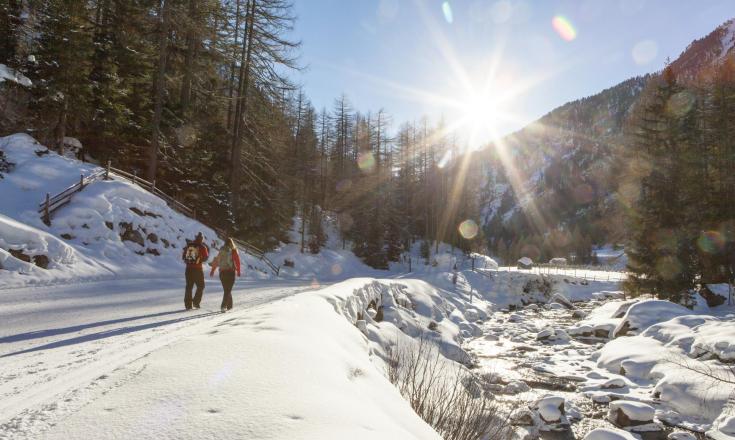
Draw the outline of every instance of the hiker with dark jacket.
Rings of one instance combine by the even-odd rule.
[[[198,310],[202,298],[205,285],[204,276],[202,265],[209,258],[209,252],[208,248],[203,242],[203,236],[200,231],[193,242],[188,240],[182,254],[182,258],[186,264],[185,276],[186,280],[185,296],[184,300],[187,311],[193,307]],[[196,285],[196,292],[192,300],[192,290],[194,285]]]
[[[235,275],[240,276],[240,260],[238,252],[234,242],[231,238],[228,238],[216,257],[212,260],[210,276],[213,276],[217,268],[219,268],[219,275],[224,291],[221,307],[222,312],[232,309],[233,304],[232,297],[232,290],[235,280]]]

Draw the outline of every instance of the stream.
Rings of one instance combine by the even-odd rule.
[[[530,305],[514,311],[505,309],[491,314],[489,319],[482,324],[483,335],[468,342],[464,347],[475,359],[478,373],[486,378],[497,402],[510,412],[532,407],[541,397],[552,395],[564,398],[564,420],[547,431],[549,424],[540,430],[526,426],[516,426],[517,438],[568,439],[580,439],[593,429],[601,427],[614,428],[613,424],[607,420],[608,403],[596,403],[584,394],[585,382],[590,379],[603,380],[608,378],[606,371],[598,369],[591,356],[608,341],[603,338],[571,338],[564,331],[553,333],[547,340],[544,333],[538,334],[545,329],[565,329],[582,319],[590,310],[603,304],[606,300],[595,300],[575,304],[576,309],[570,310],[557,303],[542,305]],[[655,431],[635,432],[645,440],[663,440],[674,430],[670,427],[665,426]],[[513,425],[529,425],[515,420]]]

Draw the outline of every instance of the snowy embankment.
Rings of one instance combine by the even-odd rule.
[[[377,438],[426,439],[440,437],[413,410],[387,378],[385,358],[390,346],[416,343],[415,335],[425,334],[449,357],[462,361],[468,358],[461,346],[462,336],[477,332],[477,327],[468,320],[484,314],[475,306],[452,298],[451,293],[417,280],[396,281],[362,278],[347,281],[313,292],[308,292],[255,308],[218,315],[195,327],[185,336],[112,371],[99,371],[94,387],[73,395],[78,401],[45,402],[41,410],[61,412],[56,419],[48,415],[42,424],[34,425],[31,417],[3,425],[13,438],[153,438],[157,439],[220,438]],[[73,406],[75,410],[64,414],[63,406]]]
[[[702,430],[709,429],[713,435],[718,430],[727,429],[728,421],[735,413],[730,400],[735,393],[735,372],[732,367],[735,356],[735,316],[724,311],[713,311],[723,316],[713,316],[711,311],[696,312],[666,301],[649,300],[636,303],[629,307],[614,331],[618,337],[605,345],[598,353],[597,366],[624,376],[636,386],[648,389],[652,397],[664,405],[658,417],[670,423]],[[634,334],[634,336],[620,336],[624,334]]]
[[[181,251],[186,239],[192,239],[200,231],[213,249],[221,243],[210,228],[173,210],[161,199],[125,180],[116,178],[94,182],[72,196],[71,202],[52,215],[50,227],[44,224],[38,211],[48,192],[53,195],[79,182],[81,174],[86,176],[101,170],[97,166],[58,155],[23,133],[0,138],[0,157],[8,164],[0,174],[0,288],[87,281],[96,279],[168,276],[182,273]],[[243,254],[249,277],[261,278],[270,276],[256,259]]]

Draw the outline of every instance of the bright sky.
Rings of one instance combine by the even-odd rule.
[[[303,42],[301,61],[308,69],[298,78],[316,107],[332,107],[334,99],[345,92],[355,108],[363,112],[385,109],[393,117],[394,125],[426,115],[435,121],[442,117],[473,143],[486,141],[494,135],[505,134],[520,128],[565,102],[593,94],[633,76],[661,69],[667,57],[676,58],[692,40],[703,37],[735,14],[733,0],[556,0],[294,0],[298,18],[294,35]]]

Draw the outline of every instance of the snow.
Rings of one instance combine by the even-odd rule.
[[[610,428],[596,428],[588,433],[584,438],[584,440],[639,440],[636,436],[626,431],[620,429]]]
[[[374,280],[358,279],[332,286],[317,293],[298,295],[257,308],[216,315],[180,339],[114,371],[99,371],[98,389],[94,399],[69,415],[54,421],[43,434],[46,439],[91,438],[154,438],[158,439],[219,438],[370,438],[440,438],[437,434],[417,416],[372,360],[365,336],[346,317],[353,313],[352,293],[369,296],[364,287],[374,285]],[[342,315],[335,313],[335,307],[342,311]],[[30,438],[35,433],[25,430]]]
[[[0,352],[4,366],[0,379],[0,428],[15,438],[135,438],[316,438],[355,436],[359,438],[438,438],[387,380],[385,360],[388,347],[414,343],[422,334],[448,358],[467,363],[469,358],[461,345],[463,338],[479,334],[473,320],[485,318],[484,301],[471,304],[454,293],[419,280],[385,280],[358,278],[315,290],[310,281],[238,281],[234,294],[235,309],[225,314],[216,313],[221,296],[220,284],[208,281],[201,312],[181,312],[182,276],[104,281],[58,287],[30,287],[4,293],[6,307],[1,311]],[[374,307],[382,307],[383,321],[375,322]],[[314,291],[293,295],[310,287]]]
[[[0,191],[3,195],[0,210],[0,289],[14,288],[31,285],[45,285],[105,279],[179,274],[184,270],[179,256],[186,239],[192,239],[200,231],[213,251],[221,244],[214,231],[172,209],[161,199],[127,181],[120,179],[93,182],[72,196],[71,202],[52,215],[51,227],[44,224],[37,209],[48,193],[55,194],[77,183],[82,175],[86,176],[103,171],[100,167],[62,156],[50,151],[23,133],[0,138],[0,150],[14,166],[0,181]],[[241,252],[247,277],[266,278],[272,276],[259,260]],[[48,269],[26,264],[7,253],[11,249],[20,251],[29,256],[46,256],[50,261]],[[134,240],[122,240],[127,229]]]
[[[566,330],[572,335],[582,335],[611,338],[613,330],[621,323],[624,314],[630,306],[637,301],[609,301],[592,310],[587,317]],[[593,295],[596,297],[601,295]]]
[[[726,414],[723,410],[723,415],[714,422],[713,429],[707,432],[707,436],[716,440],[720,440],[729,439],[735,438],[735,416]]]
[[[519,259],[518,262],[519,263],[525,266],[529,266],[533,265],[533,261],[529,258],[527,257],[523,257]]]
[[[600,352],[597,365],[611,372],[624,374],[628,378],[642,384],[653,381],[654,387],[652,391],[663,402],[667,404],[680,415],[702,419],[710,423],[721,414],[723,409],[735,387],[712,378],[727,379],[731,374],[728,366],[717,361],[733,359],[733,341],[735,337],[735,323],[732,319],[703,315],[684,315],[652,325],[636,336],[618,338],[605,345]],[[628,313],[638,305],[648,301],[631,306]],[[657,307],[658,311],[671,309]]]
[[[430,260],[420,258],[420,242],[415,243],[406,260],[391,264],[389,272],[370,269],[344,246],[329,214],[325,218],[327,245],[317,255],[300,252],[297,217],[289,240],[268,254],[278,265],[288,258],[295,266],[283,269],[277,281],[250,256],[244,256],[246,278],[238,280],[234,294],[235,309],[225,314],[218,313],[222,287],[208,279],[202,310],[183,313],[181,244],[201,230],[213,248],[220,243],[213,231],[169,208],[164,201],[123,180],[96,181],[74,195],[71,202],[54,214],[50,228],[41,221],[36,208],[47,192],[57,192],[101,168],[54,154],[24,134],[0,138],[0,149],[15,167],[0,179],[0,280],[3,305],[0,315],[0,430],[14,438],[303,438],[438,438],[386,378],[389,353],[396,347],[414,346],[424,339],[451,365],[493,362],[497,393],[531,401],[532,430],[567,429],[583,412],[574,398],[592,399],[643,423],[655,419],[724,437],[735,431],[731,409],[726,408],[734,387],[708,380],[693,368],[726,378],[735,355],[735,319],[726,306],[693,311],[661,300],[625,300],[618,283],[625,273],[567,268],[551,273],[545,267],[523,270],[500,268],[492,258],[477,253],[466,256],[447,245],[433,246]],[[511,358],[523,360],[524,372],[576,386],[578,393],[536,394]],[[630,432],[597,428],[586,439],[634,439]],[[30,257],[48,256],[47,270],[13,256],[10,251]],[[126,231],[138,232],[144,243],[121,239]],[[627,329],[630,335],[607,341]],[[572,337],[599,338],[581,341]]]
[[[724,31],[720,41],[721,47],[721,51],[718,59],[724,59],[728,55],[735,45],[735,20],[731,19],[726,24],[723,30]]]
[[[6,81],[14,82],[26,87],[30,87],[32,84],[31,80],[21,73],[14,70],[15,69],[10,68],[4,64],[0,63],[0,83]]]
[[[623,334],[634,334],[642,331],[656,323],[669,320],[678,316],[687,315],[693,312],[688,309],[672,302],[661,300],[645,300],[632,305],[628,309],[622,320],[614,330],[614,335],[617,336]]]
[[[619,400],[610,403],[608,417],[613,421],[617,411],[622,411],[630,420],[640,422],[649,422],[653,420],[655,413],[655,409],[651,406],[640,402]]]
[[[560,408],[564,408],[564,398],[557,396],[546,396],[537,401],[535,407],[545,422],[556,422],[561,420],[563,414]]]

